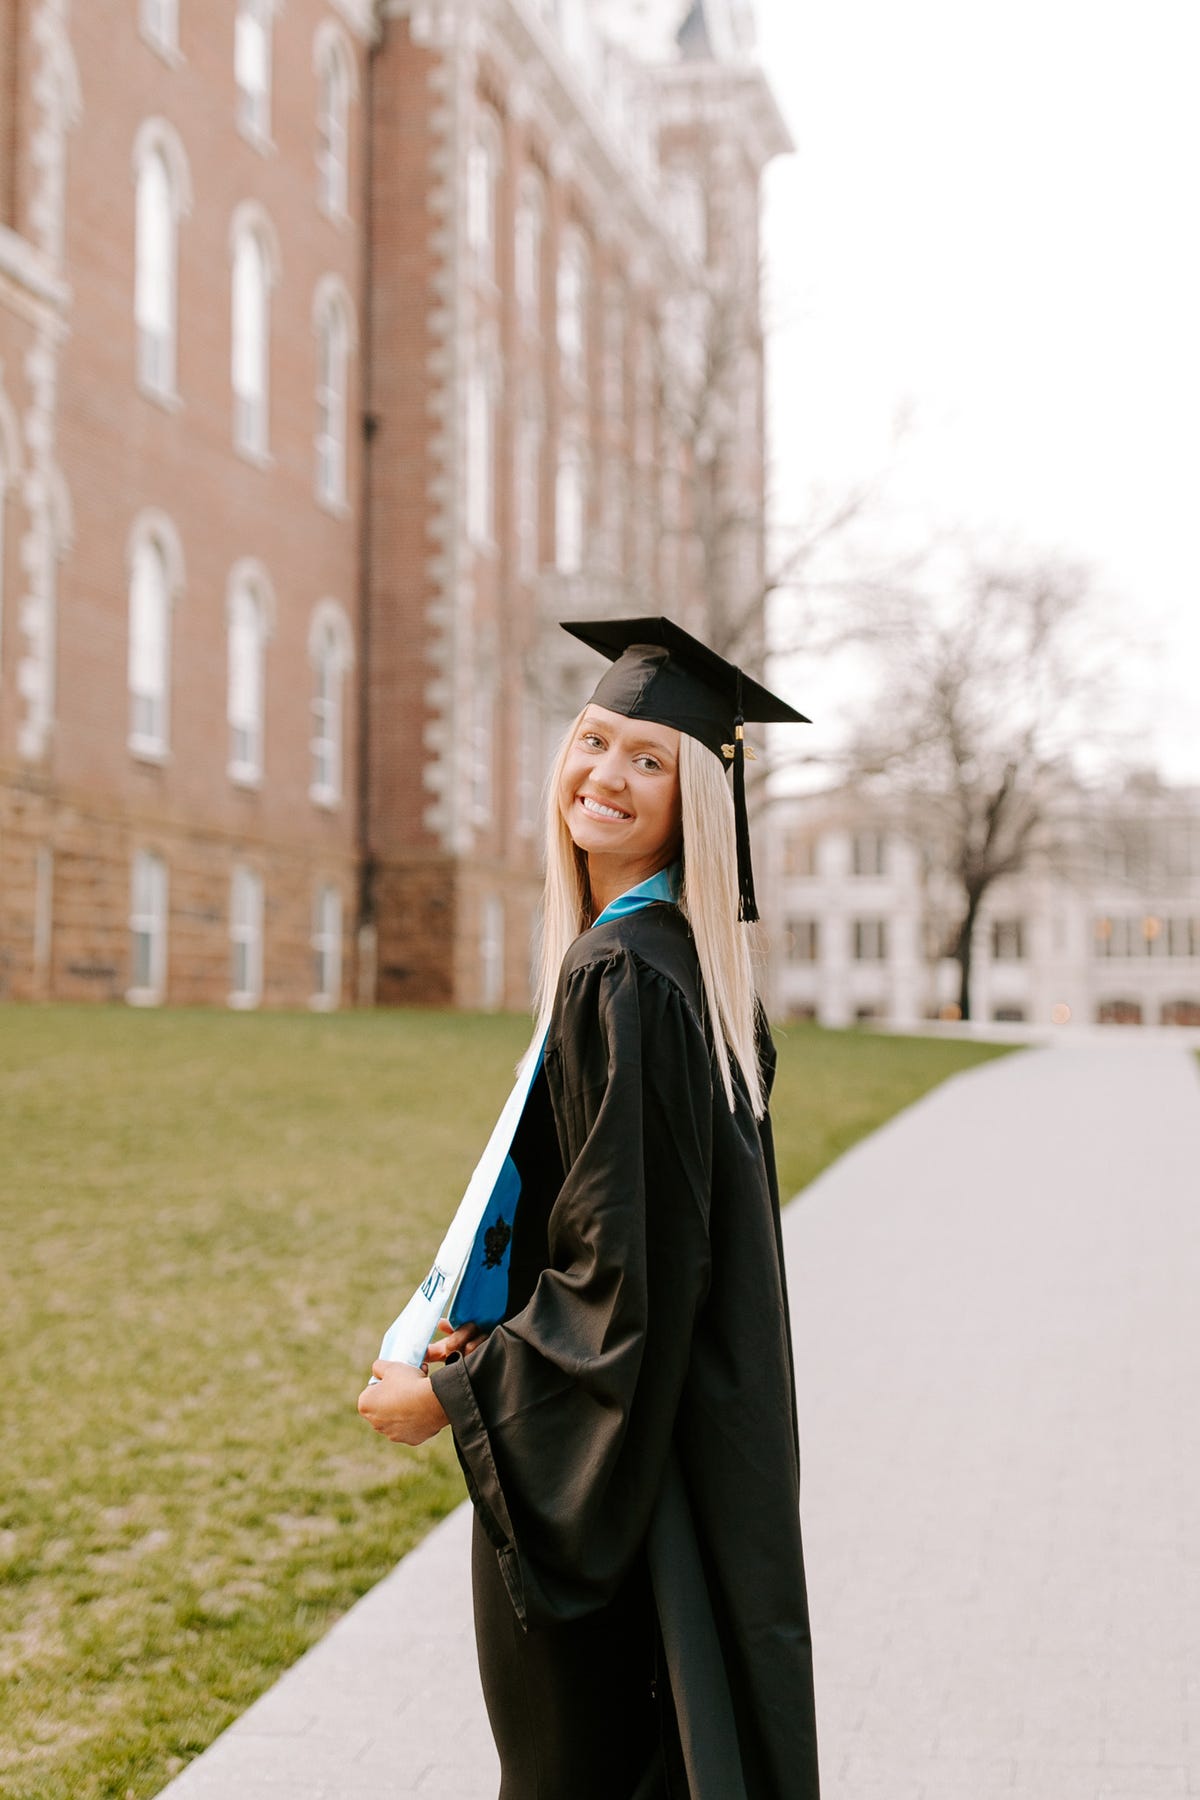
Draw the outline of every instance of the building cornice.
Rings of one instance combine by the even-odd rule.
[[[658,98],[660,123],[685,125],[707,117],[718,117],[733,123],[756,167],[760,170],[776,156],[794,153],[796,146],[763,69],[753,65],[730,66],[714,62],[685,62],[654,68],[653,81]]]

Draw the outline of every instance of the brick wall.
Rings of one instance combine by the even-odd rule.
[[[79,102],[65,73],[55,141],[65,152],[63,300],[13,290],[0,262],[0,388],[24,431],[35,364],[41,369],[52,478],[10,493],[5,519],[0,676],[0,992],[19,997],[121,997],[129,987],[131,868],[137,850],[157,850],[170,875],[165,999],[224,1004],[230,983],[230,880],[235,863],[257,870],[265,886],[264,1004],[306,1004],[312,987],[311,912],[317,883],[334,881],[344,904],[343,999],[525,1007],[541,838],[527,814],[556,731],[598,671],[553,626],[580,611],[667,611],[705,628],[681,484],[688,449],[663,413],[664,300],[687,273],[658,213],[577,112],[575,98],[503,6],[460,33],[422,8],[384,21],[373,55],[334,0],[290,0],[274,17],[269,138],[252,141],[237,124],[232,8],[181,7],[178,55],[142,38],[136,0],[89,0],[69,12]],[[135,148],[151,131],[179,169],[177,395],[163,401],[140,386],[135,321]],[[179,572],[172,611],[169,751],[161,757],[131,751],[128,679],[131,544],[149,518],[169,535]],[[234,448],[231,373],[231,227],[249,206],[264,223],[277,273],[270,304],[269,456],[247,456]],[[271,593],[265,663],[265,755],[261,781],[243,784],[229,776],[227,605],[232,571],[251,563]],[[314,497],[315,294],[333,277],[350,297],[360,336],[350,363],[347,505],[332,512]],[[341,797],[330,807],[311,798],[312,621],[332,602],[355,657],[343,691]],[[53,727],[31,751],[17,630],[28,550],[57,541]],[[354,68],[348,219],[329,218],[318,201],[315,44],[340,32]],[[494,542],[467,541],[466,381],[481,351],[495,362]],[[565,380],[556,338],[556,270],[566,231],[581,231],[589,253],[586,379]],[[465,239],[465,147],[484,120],[499,146],[493,275],[473,265]],[[576,576],[555,572],[555,477],[564,433],[579,437],[588,458],[586,567]],[[537,168],[545,187],[540,318],[531,329],[515,298],[514,227],[522,172]],[[514,483],[518,421],[531,395],[543,420],[537,574],[519,568]],[[48,79],[22,83],[16,173],[27,172]],[[618,304],[625,318],[618,404],[605,365],[607,317]],[[606,536],[605,485],[618,469],[628,496],[620,542]],[[15,1],[0,0],[0,96],[11,76]],[[481,754],[491,775],[486,799],[471,784]]]
[[[23,843],[35,832],[53,849],[53,953],[46,986],[58,998],[122,994],[127,983],[130,860],[135,847],[159,847],[170,869],[168,1000],[220,1002],[229,987],[229,878],[235,859],[259,868],[265,881],[265,1004],[304,1004],[311,990],[311,909],[316,880],[336,876],[348,926],[354,919],[356,671],[343,682],[342,798],[331,808],[310,799],[312,671],[308,639],[316,607],[333,600],[354,632],[358,601],[359,354],[350,356],[347,507],[333,514],[314,497],[315,357],[313,298],[323,276],[340,277],[361,317],[361,97],[353,103],[349,220],[330,219],[317,204],[315,32],[338,15],[318,0],[289,0],[274,28],[271,144],[257,148],[236,127],[232,11],[220,31],[194,7],[181,8],[181,58],[174,67],[139,36],[135,4],[74,8],[71,43],[82,75],[83,107],[67,162],[67,276],[71,285],[70,334],[62,351],[57,426],[59,462],[71,505],[72,544],[59,572],[56,726],[43,777],[59,803],[21,810]],[[177,400],[165,403],[139,389],[134,314],[135,139],[147,119],[165,119],[187,158],[192,203],[179,223]],[[137,757],[128,749],[129,542],[135,520],[149,509],[169,522],[181,550],[184,577],[172,611],[169,752],[161,762]],[[261,207],[279,243],[279,276],[271,296],[269,460],[259,466],[232,447],[230,223],[244,201]],[[229,777],[227,597],[232,569],[246,558],[262,567],[274,596],[265,661],[264,769],[258,787],[237,786]],[[29,855],[5,864],[5,890],[24,891]],[[366,51],[345,31],[362,90]],[[7,707],[2,742],[11,755],[11,709]]]

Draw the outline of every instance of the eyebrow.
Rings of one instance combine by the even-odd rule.
[[[626,745],[631,751],[649,749],[662,756],[673,759],[676,755],[664,741],[646,737],[635,737]],[[605,721],[591,717],[585,717],[582,723],[581,729],[594,729],[612,731]]]

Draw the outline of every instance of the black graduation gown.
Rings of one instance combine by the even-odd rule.
[[[565,957],[540,1075],[512,1150],[524,1183],[509,1273],[511,1313],[477,1351],[433,1372],[477,1514],[520,1626],[531,1633],[571,1632],[581,1620],[626,1602],[633,1570],[647,1565],[687,1780],[667,1783],[690,1800],[817,1800],[818,1782],[810,1636],[798,1511],[798,1439],[777,1191],[769,1124],[756,1122],[741,1085],[731,1114],[706,1036],[695,947],[679,909],[659,903],[582,934]]]

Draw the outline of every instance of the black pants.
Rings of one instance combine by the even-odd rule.
[[[583,1619],[525,1632],[517,1621],[492,1548],[476,1520],[473,1533],[472,1568],[476,1637],[484,1697],[501,1764],[501,1800],[686,1800],[686,1786],[666,1771],[679,1769],[677,1741],[657,1638],[657,1621],[648,1573],[642,1561],[609,1606]]]

